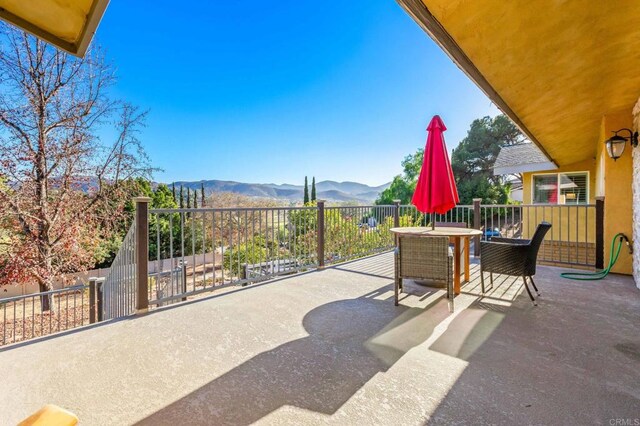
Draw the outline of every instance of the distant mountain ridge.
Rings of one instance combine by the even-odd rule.
[[[194,190],[200,190],[203,183],[206,195],[216,192],[228,192],[253,197],[269,198],[295,202],[303,200],[304,185],[299,185],[266,183],[268,184],[245,183],[233,181],[213,180],[205,180],[201,181],[176,181],[168,185],[175,184],[176,188],[180,186]],[[327,180],[316,183],[317,198],[337,202],[346,202],[353,201],[363,203],[372,203],[384,189],[388,188],[390,183],[378,186],[371,186],[356,182],[339,182]],[[308,189],[311,190],[311,184]]]

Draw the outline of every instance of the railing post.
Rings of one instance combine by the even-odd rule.
[[[399,212],[401,200],[397,200],[393,200],[394,208],[394,227],[400,227],[400,210]]]
[[[323,269],[325,265],[325,200],[317,200],[317,253],[318,269]]]
[[[595,197],[596,211],[596,227],[595,260],[595,265],[596,269],[604,269],[604,209],[605,197]]]
[[[97,321],[100,322],[103,320],[103,288],[104,278],[100,278],[102,279],[96,280],[96,299],[97,317]]]
[[[137,290],[136,307],[136,314],[145,313],[148,309],[149,302],[148,297],[148,253],[149,249],[148,244],[148,205],[152,198],[146,197],[136,197],[134,200],[136,207],[135,224],[135,241],[136,271],[136,286]]]
[[[188,261],[182,261],[181,259],[180,263],[181,273],[181,289],[183,295],[187,292],[187,267]],[[184,297],[180,300],[185,301],[188,299]],[[193,273],[195,274],[195,265]],[[214,273],[215,275],[215,270]]]
[[[473,198],[473,215],[474,219],[473,228],[479,230],[481,229],[481,206],[482,198]],[[480,254],[480,236],[476,236],[474,239],[474,257],[478,257]]]
[[[92,324],[96,322],[96,304],[97,300],[96,293],[96,285],[97,277],[90,277],[89,280],[89,323]]]

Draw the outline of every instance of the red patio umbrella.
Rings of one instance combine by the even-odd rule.
[[[432,227],[436,227],[433,214],[443,214],[456,206],[459,201],[458,193],[443,134],[447,129],[440,117],[435,115],[427,127],[428,135],[424,155],[423,163],[412,201],[419,211],[432,214]]]

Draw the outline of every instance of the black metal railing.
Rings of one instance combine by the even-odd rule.
[[[529,239],[538,223],[545,221],[552,223],[539,255],[540,262],[569,266],[593,268],[596,264],[597,245],[596,224],[596,205],[482,205],[478,199],[471,205],[459,205],[445,214],[426,215],[407,205],[327,206],[321,200],[315,206],[255,208],[147,209],[149,199],[137,199],[136,219],[106,280],[91,279],[89,285],[0,300],[0,338],[3,345],[77,327],[91,322],[118,318],[152,307],[179,302],[196,295],[230,285],[242,285],[265,280],[281,275],[310,270],[392,249],[395,241],[390,229],[394,227],[422,226],[454,224],[482,230],[482,236],[475,240],[474,251],[478,256],[480,239],[490,240],[495,236]],[[42,311],[42,297],[50,297],[55,302],[51,311]]]
[[[147,290],[150,305],[164,304],[206,291],[232,284],[241,284],[263,280],[270,277],[311,269],[317,266],[317,207],[283,207],[279,208],[243,208],[157,209],[149,211],[149,268],[151,275]]]
[[[538,258],[541,262],[562,265],[592,268],[596,266],[596,204],[555,205],[533,204],[529,205],[482,205],[480,222],[484,240],[490,240],[494,236],[529,239],[533,234],[538,224],[544,221],[551,223],[552,227],[545,238],[539,253]]]
[[[324,208],[324,237],[322,251],[324,255],[325,264],[332,264],[381,252],[393,248],[394,244],[393,234],[389,230],[394,226],[395,206],[389,205],[375,206],[331,207]]]
[[[96,306],[90,302],[88,285],[78,285],[70,287],[43,292],[0,299],[0,345],[10,344],[48,335],[89,324],[93,317],[89,309]],[[48,305],[49,309],[42,309]]]

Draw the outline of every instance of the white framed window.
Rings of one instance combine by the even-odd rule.
[[[589,201],[589,172],[572,172],[570,173],[559,173],[539,174],[533,175],[532,184],[532,196],[534,204],[587,204]]]

